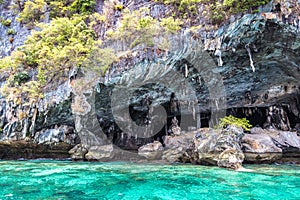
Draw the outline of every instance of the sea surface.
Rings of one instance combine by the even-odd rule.
[[[246,165],[245,168],[253,170],[252,172],[239,172],[213,167],[187,165],[133,164],[135,163],[119,162],[105,163],[89,162],[53,161],[41,160],[35,160],[31,161],[0,161],[0,199],[112,199],[135,200],[145,200],[152,199],[156,200],[165,199],[171,200],[202,199],[300,199],[300,167],[295,165]]]

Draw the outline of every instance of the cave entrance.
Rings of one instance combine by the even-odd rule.
[[[267,108],[265,107],[240,107],[236,108],[232,108],[227,110],[227,115],[231,115],[238,118],[246,118],[250,123],[253,127],[258,126],[263,127],[267,117]]]

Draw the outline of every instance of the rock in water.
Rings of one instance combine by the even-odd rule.
[[[241,167],[244,160],[244,156],[240,144],[240,136],[243,131],[238,129],[234,127],[231,127],[225,130],[212,130],[212,129],[207,132],[202,132],[202,135],[194,140],[195,144],[195,150],[198,154],[197,163],[203,164],[216,165],[220,167],[230,168],[233,169],[237,169]]]
[[[205,128],[206,129],[200,129],[196,131],[181,134],[180,136],[167,136],[164,141],[165,145],[165,150],[161,159],[171,162],[186,162],[203,164],[208,165],[213,165],[226,168],[237,169],[241,167],[244,159],[244,155],[241,149],[240,142],[241,138],[243,134],[243,130],[234,127],[230,127],[225,130],[217,130]]]
[[[191,162],[195,161],[189,157],[193,157],[187,153],[190,149],[194,150],[194,146],[193,139],[195,135],[195,132],[187,132],[189,133],[184,133],[180,135],[170,136],[166,136],[164,142],[165,146],[165,150],[163,154],[162,159],[170,163],[182,161],[183,162]]]
[[[225,150],[219,155],[217,165],[220,167],[235,169],[238,169],[242,167],[242,163],[244,159],[244,155],[242,151],[234,149],[235,148],[229,148]]]
[[[163,149],[163,147],[161,143],[157,141],[150,143],[140,147],[138,150],[138,154],[148,159],[149,160],[154,160],[161,159],[164,147]]]
[[[89,160],[106,161],[112,160],[114,158],[115,152],[114,154],[114,149],[112,144],[107,144],[109,145],[97,146],[93,146],[88,149],[88,153],[85,156],[86,159]]]
[[[300,153],[300,138],[296,132],[280,131],[281,130],[272,129],[252,128],[251,130],[251,134],[245,134],[242,140],[242,144],[245,155],[245,161],[252,163],[273,163],[274,161],[278,161],[282,159],[285,155],[283,154],[288,154],[292,153],[293,155],[299,157]]]
[[[180,158],[182,157],[184,152],[182,151],[182,147],[181,149],[179,148],[177,149],[169,149],[165,151],[164,152],[162,158],[164,160],[171,163],[178,162],[179,162]]]
[[[270,163],[282,157],[282,150],[275,145],[272,139],[263,129],[259,128],[252,128],[251,130],[251,134],[245,134],[243,138],[242,139],[242,146],[244,151],[245,157],[245,161],[252,163]]]
[[[83,160],[85,159],[85,155],[86,155],[88,151],[88,147],[84,145],[80,144],[78,144],[69,151],[69,154],[71,154],[71,158],[74,160]]]

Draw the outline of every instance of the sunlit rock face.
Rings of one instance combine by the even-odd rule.
[[[6,26],[0,25],[1,40],[0,41],[0,56],[2,57],[10,55],[10,53],[18,47],[24,44],[24,42],[30,34],[30,29],[17,21],[18,14],[14,9],[10,9],[10,6],[13,6],[13,0],[5,0],[0,5],[0,16],[2,16],[4,20],[8,20],[7,19],[11,20],[10,26]],[[13,29],[15,34],[9,34],[9,29]]]

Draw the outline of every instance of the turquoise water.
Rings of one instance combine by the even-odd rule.
[[[254,170],[254,172],[238,172],[212,167],[185,165],[160,165],[148,164],[116,163],[100,163],[57,161],[0,161],[0,199],[113,199],[140,200],[153,199],[157,200],[162,199],[178,199],[182,200],[187,199],[300,199],[300,166],[276,165],[249,165],[245,167]]]

